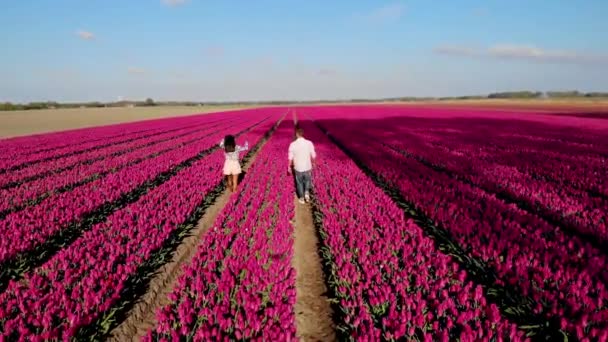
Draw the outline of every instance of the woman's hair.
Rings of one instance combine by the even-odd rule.
[[[224,148],[227,153],[233,152],[236,150],[236,146],[235,137],[232,135],[226,135],[224,139]]]

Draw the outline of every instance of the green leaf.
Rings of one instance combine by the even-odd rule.
[[[541,325],[523,325],[519,326],[520,328],[520,329],[524,330],[537,329],[541,327]]]
[[[563,336],[563,340],[564,342],[568,342],[569,340],[567,333],[560,329],[559,332],[560,330],[560,332]]]

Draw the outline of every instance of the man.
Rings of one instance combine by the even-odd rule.
[[[303,129],[300,127],[296,127],[296,140],[291,143],[288,150],[289,168],[289,173],[293,167],[295,173],[296,187],[296,191],[299,202],[302,204],[310,202],[310,191],[312,187],[311,171],[312,171],[314,159],[316,158],[316,154],[313,143],[303,137]]]

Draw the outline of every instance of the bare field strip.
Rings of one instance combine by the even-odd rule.
[[[584,99],[579,100],[573,99],[567,99],[561,100],[555,99],[513,100],[495,99],[487,99],[483,100],[454,100],[414,102],[395,102],[391,104],[418,106],[440,107],[453,108],[471,108],[489,110],[512,110],[519,111],[548,112],[568,113],[573,112],[590,112],[608,114],[608,100]]]
[[[475,100],[456,100],[412,101],[392,101],[388,102],[384,101],[372,102],[347,102],[323,103],[322,105],[327,107],[336,106],[359,106],[382,105],[412,107],[427,107],[453,109],[467,109],[508,111],[527,112],[538,112],[565,113],[588,112],[599,114],[608,114],[608,100],[604,99],[532,99],[528,100],[512,99],[479,99]],[[308,105],[300,105],[304,108]],[[311,107],[316,105],[310,104]]]
[[[167,117],[174,117],[205,113],[219,112],[229,110],[250,108],[243,106],[208,106],[204,107],[170,106],[161,106],[157,107],[139,107],[129,108],[125,107],[113,108],[82,108],[15,111],[0,112],[0,138],[5,138],[26,135],[106,125]]]

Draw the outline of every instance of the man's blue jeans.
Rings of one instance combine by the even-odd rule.
[[[303,199],[305,194],[310,192],[312,186],[312,182],[311,171],[300,172],[296,171],[295,173],[296,187],[296,191],[298,199]]]

